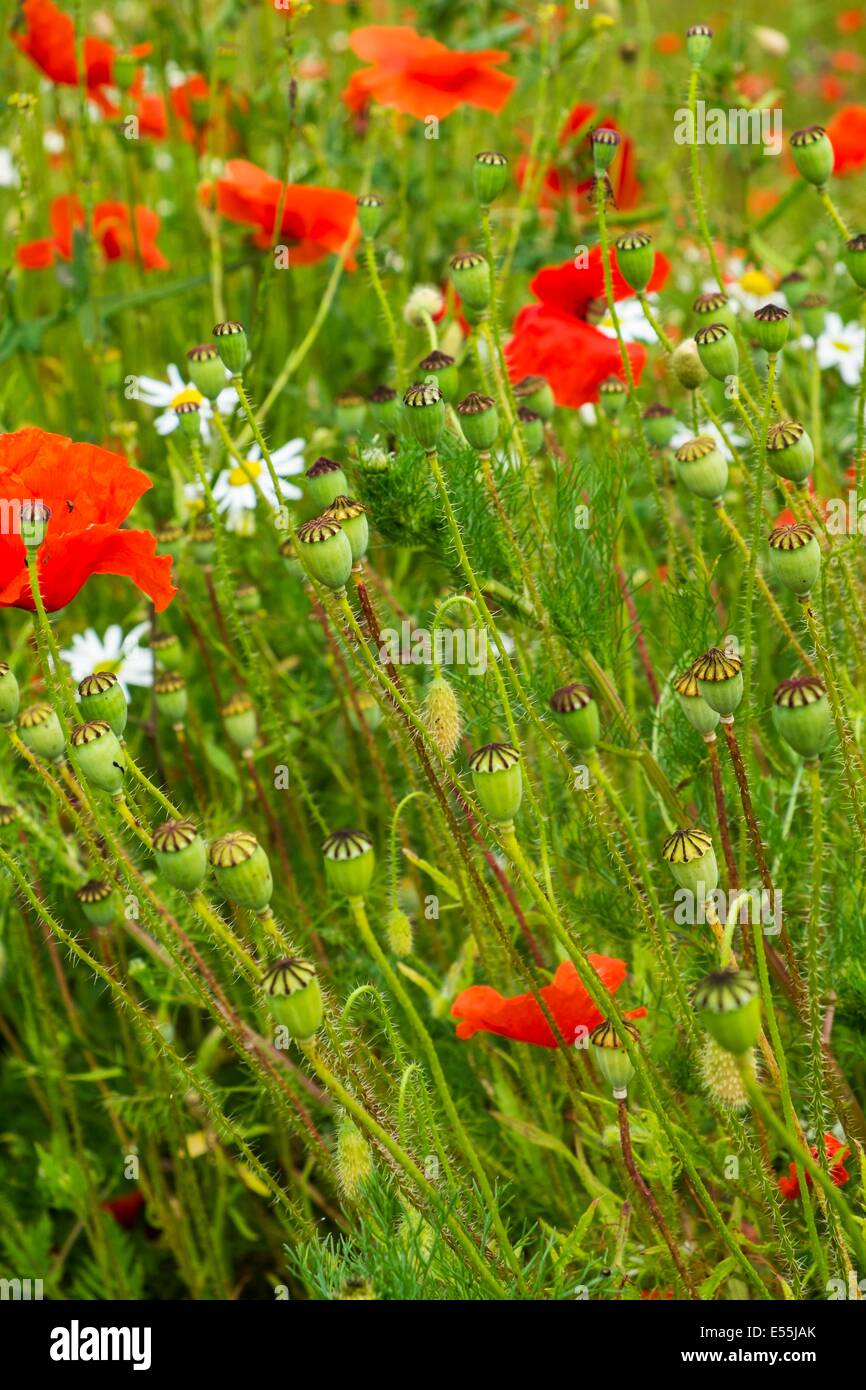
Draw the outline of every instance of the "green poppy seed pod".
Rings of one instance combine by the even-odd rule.
[[[801,302],[799,307],[804,326],[808,335],[814,340],[821,336],[824,331],[828,302],[825,296],[816,293],[807,295]]]
[[[623,278],[632,289],[639,293],[646,289],[652,277],[655,263],[655,253],[653,249],[651,236],[643,231],[635,230],[624,233],[615,242],[617,266]]]
[[[411,954],[413,943],[413,930],[411,920],[400,908],[396,907],[389,914],[386,923],[386,931],[391,952],[399,958],[403,958]]]
[[[297,548],[292,537],[288,537],[280,543],[279,551],[286,569],[292,576],[299,577],[303,575],[303,566],[299,558]]]
[[[820,547],[811,527],[805,521],[776,527],[768,537],[770,567],[777,581],[790,591],[801,597],[810,594],[820,572],[822,559]]]
[[[621,379],[614,375],[610,375],[601,382],[599,388],[599,402],[603,411],[608,418],[617,418],[622,414],[627,398],[626,386]]]
[[[183,401],[174,408],[183,436],[193,442],[200,440],[201,430],[200,403],[194,401]]]
[[[307,494],[313,504],[323,510],[337,497],[348,493],[348,480],[340,464],[321,455],[306,471]]]
[[[30,750],[39,757],[51,762],[61,762],[65,756],[65,740],[62,727],[57,715],[50,704],[43,702],[36,702],[20,712],[18,728],[21,739]]]
[[[574,748],[580,752],[593,752],[601,737],[599,710],[592,691],[588,686],[579,682],[573,682],[554,691],[549,702],[557,723]]]
[[[483,151],[475,155],[473,167],[473,180],[476,197],[481,207],[487,207],[503,192],[508,181],[508,160],[505,155],[494,151]]]
[[[866,289],[866,233],[860,233],[848,240],[845,247],[844,259],[847,270],[855,284],[861,289]]]
[[[783,348],[788,336],[790,316],[790,311],[776,304],[766,304],[755,311],[753,317],[754,335],[760,347],[769,354],[776,354]]]
[[[430,452],[435,451],[445,425],[446,415],[445,403],[439,388],[434,382],[415,383],[407,389],[403,397],[404,413],[418,442],[425,451]]]
[[[673,686],[679,705],[692,727],[703,736],[712,733],[716,729],[720,717],[718,713],[708,705],[702,695],[692,668],[685,672],[675,681]]]
[[[513,387],[515,399],[520,405],[535,412],[546,422],[552,420],[556,407],[555,396],[549,383],[545,377],[538,375],[526,375],[516,382]]]
[[[10,805],[4,804],[0,806],[0,830],[8,828],[16,823],[17,819],[17,807]]]
[[[71,731],[70,740],[75,762],[85,779],[106,792],[117,795],[123,788],[126,761],[119,741],[110,724],[105,720],[95,720],[75,726]]]
[[[834,167],[834,152],[832,144],[824,128],[818,125],[814,125],[794,131],[789,142],[793,159],[800,174],[806,181],[822,189],[828,183]]]
[[[693,895],[696,901],[704,902],[717,889],[719,877],[718,867],[711,837],[705,832],[698,829],[678,829],[664,841],[662,853],[678,886]]]
[[[417,374],[420,379],[434,378],[443,396],[447,402],[454,402],[458,393],[458,370],[454,358],[438,350],[433,350],[419,362]]]
[[[154,857],[159,872],[171,886],[185,893],[196,892],[207,874],[207,850],[203,839],[192,821],[184,819],[169,819],[154,829],[152,837]]]
[[[181,526],[171,523],[157,529],[156,536],[159,552],[170,554],[175,561],[179,560],[186,540],[186,534]]]
[[[482,807],[493,822],[507,826],[511,824],[520,807],[523,789],[519,750],[508,743],[491,743],[480,748],[472,754],[469,763],[475,792]]]
[[[19,522],[21,539],[28,550],[35,550],[43,543],[51,513],[51,509],[41,501],[36,500],[22,502],[19,509]]]
[[[745,971],[727,969],[711,973],[702,980],[695,992],[695,1006],[702,1026],[714,1041],[726,1051],[738,1056],[748,1053],[757,1043],[761,1030],[761,1006],[758,986],[753,976]]]
[[[499,432],[499,417],[495,402],[492,397],[476,392],[472,392],[459,402],[455,410],[464,436],[468,444],[477,452],[488,453],[495,443]]]
[[[190,380],[204,398],[214,401],[226,385],[225,367],[215,344],[210,343],[194,346],[186,352]]]
[[[174,727],[182,726],[186,717],[188,706],[188,693],[184,677],[178,671],[166,671],[154,680],[153,691],[157,710],[161,717],[168,720]]]
[[[682,483],[692,494],[714,503],[723,496],[728,480],[728,465],[713,437],[702,435],[685,442],[674,454],[676,475]]]
[[[814,451],[811,439],[801,423],[786,419],[771,425],[768,430],[767,441],[767,463],[777,475],[797,483],[803,483],[811,472],[814,464]]]
[[[205,520],[200,520],[195,523],[190,537],[195,559],[200,565],[209,565],[213,560],[216,553],[216,540],[214,528]]]
[[[469,251],[456,253],[450,260],[450,272],[453,285],[462,302],[477,311],[482,312],[488,308],[491,290],[490,267],[485,257],[478,252]]]
[[[604,1079],[611,1088],[615,1099],[624,1099],[629,1085],[635,1073],[634,1067],[614,1026],[610,1020],[604,1020],[588,1035],[591,1051],[590,1055]],[[625,1020],[622,1026],[633,1041],[637,1042],[639,1038],[638,1028]]]
[[[267,908],[273,892],[273,880],[267,855],[252,833],[244,831],[231,831],[211,843],[209,857],[219,889],[229,901],[260,914]]]
[[[713,323],[721,323],[733,331],[736,323],[736,314],[732,304],[727,295],[718,290],[702,294],[696,298],[693,304],[693,310],[702,326],[706,326]]]
[[[323,1003],[315,966],[298,958],[286,957],[273,962],[262,975],[261,986],[267,1007],[276,1021],[287,1029],[291,1037],[301,1042],[311,1039],[320,1027],[323,1017]]]
[[[76,890],[75,895],[88,922],[94,927],[105,928],[122,917],[122,908],[119,896],[113,887],[106,881],[90,879]]]
[[[325,514],[303,524],[297,531],[300,557],[305,568],[317,581],[334,590],[343,590],[351,573],[353,561],[351,545],[340,524]]]
[[[517,418],[526,449],[530,457],[534,457],[542,451],[544,444],[544,422],[535,412],[523,407],[518,407]]]
[[[382,429],[388,432],[395,430],[400,422],[401,414],[400,401],[397,391],[393,388],[383,384],[376,388],[368,398],[368,403],[371,408],[375,422]]]
[[[238,612],[247,615],[253,615],[259,612],[261,608],[261,596],[258,587],[252,583],[244,583],[236,588],[234,592],[234,599]]]
[[[589,137],[591,144],[594,168],[596,176],[604,174],[611,164],[621,142],[621,135],[616,131],[606,127],[599,127],[592,130]]]
[[[224,321],[214,326],[213,331],[217,349],[224,366],[234,377],[242,373],[248,359],[248,344],[246,331],[241,323],[234,321]]]
[[[726,653],[719,648],[713,647],[695,661],[692,668],[701,694],[706,702],[722,717],[728,717],[732,715],[741,701],[743,692],[742,661],[739,656]]]
[[[711,47],[713,36],[713,31],[709,26],[702,24],[697,24],[689,27],[686,32],[686,47],[688,59],[692,65],[698,67],[703,63]]]
[[[690,391],[698,389],[706,379],[707,374],[702,364],[695,340],[691,338],[686,338],[674,350],[670,359],[672,369],[678,381],[683,388]]]
[[[779,287],[784,294],[789,305],[793,308],[798,308],[804,299],[809,295],[810,290],[808,278],[795,270],[781,279]]]
[[[108,671],[99,671],[86,676],[78,685],[81,713],[86,721],[101,720],[107,721],[118,738],[122,737],[126,727],[128,715],[127,699],[116,673]]]
[[[183,654],[180,640],[175,633],[167,632],[154,635],[150,640],[149,644],[157,667],[163,671],[175,668],[181,660]]]
[[[230,44],[219,44],[214,51],[213,72],[215,79],[219,82],[227,82],[233,77],[237,67],[239,52],[237,46]]]
[[[450,760],[454,755],[459,743],[461,731],[461,713],[458,699],[452,683],[439,675],[429,685],[422,708],[422,718],[430,736],[445,758]]]
[[[112,74],[114,83],[122,93],[128,91],[134,82],[138,68],[138,59],[134,53],[128,52],[117,52],[114,56],[112,67]]]
[[[357,216],[362,235],[365,240],[375,240],[381,226],[384,214],[384,201],[380,196],[374,193],[367,193],[359,196],[356,201]]]
[[[0,724],[5,725],[13,723],[18,713],[20,702],[20,692],[16,676],[9,665],[4,662],[0,662]]]
[[[790,747],[809,763],[818,759],[826,747],[832,721],[832,715],[824,683],[819,677],[805,676],[783,680],[774,691],[773,721],[778,733]]]
[[[236,692],[222,708],[223,724],[230,739],[235,746],[245,753],[251,750],[255,742],[257,734],[257,720],[255,708],[249,696],[243,692]]]
[[[642,418],[646,435],[650,443],[657,448],[662,449],[667,448],[680,426],[672,408],[659,403],[652,403],[643,413]]]
[[[339,524],[349,541],[352,554],[353,563],[357,564],[365,557],[369,543],[369,528],[365,507],[361,502],[346,496],[337,496],[323,514]]]
[[[375,867],[375,854],[371,840],[364,832],[356,830],[339,830],[329,835],[322,845],[325,862],[326,879],[333,890],[346,898],[363,898],[371,884]]]
[[[337,431],[344,435],[357,435],[363,427],[366,415],[367,404],[362,396],[355,394],[345,394],[338,397],[335,402],[334,421]]]
[[[737,375],[739,362],[736,342],[730,330],[723,323],[713,323],[698,329],[695,334],[695,340],[702,364],[709,375],[715,379],[724,382],[728,377]]]

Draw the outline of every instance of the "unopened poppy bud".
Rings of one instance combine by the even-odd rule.
[[[65,740],[63,730],[57,715],[50,704],[46,702],[37,702],[25,708],[20,714],[18,728],[21,739],[30,750],[39,757],[51,762],[61,762],[65,756]]]
[[[174,727],[182,726],[186,717],[188,706],[188,693],[184,677],[178,671],[167,671],[156,678],[153,685],[153,691],[157,710],[161,717],[168,720]]]
[[[138,59],[134,53],[121,51],[114,54],[112,69],[113,83],[122,92],[128,91],[134,82],[138,68]]]
[[[788,337],[790,312],[781,306],[771,303],[763,306],[756,310],[753,316],[754,335],[760,347],[769,354],[775,354],[781,351]]]
[[[768,537],[770,567],[778,582],[798,596],[809,595],[820,573],[822,559],[820,547],[811,526],[803,521],[775,528]]]
[[[340,395],[335,401],[334,420],[337,431],[344,435],[357,435],[363,427],[367,408],[366,402],[362,396],[352,393]]]
[[[455,254],[450,260],[450,274],[455,289],[461,300],[471,308],[480,312],[486,310],[489,304],[491,288],[490,268],[484,256],[478,252],[468,251]]]
[[[203,839],[192,821],[185,819],[169,819],[154,829],[152,837],[153,852],[158,870],[170,885],[183,892],[192,893],[198,889],[206,876],[207,868],[207,850]]]
[[[772,470],[780,476],[799,484],[803,483],[811,472],[814,464],[814,450],[811,439],[801,423],[791,420],[784,420],[771,425],[768,430],[767,441],[767,461]]]
[[[36,549],[42,544],[51,515],[51,509],[40,500],[22,502],[19,511],[19,522],[21,539],[28,550]]]
[[[642,419],[647,437],[650,443],[660,449],[667,448],[680,426],[679,422],[671,408],[660,403],[652,403],[643,413]]]
[[[0,725],[10,725],[15,719],[19,710],[20,700],[20,692],[16,676],[8,664],[0,661]]]
[[[692,668],[701,694],[707,703],[722,717],[728,717],[732,715],[741,701],[743,692],[742,659],[734,654],[729,654],[714,646],[695,661]]]
[[[525,407],[519,407],[517,413],[518,422],[527,452],[530,457],[535,457],[542,449],[544,445],[544,423],[540,416]]]
[[[383,384],[376,388],[367,399],[377,425],[382,429],[389,432],[396,429],[400,420],[400,401],[397,391],[393,388]]]
[[[824,330],[828,303],[826,297],[820,294],[814,293],[806,296],[801,302],[799,307],[804,326],[808,335],[814,340],[821,336]]]
[[[663,843],[662,854],[680,888],[692,894],[697,901],[703,902],[717,889],[719,876],[718,866],[711,838],[706,832],[698,829],[678,829]]]
[[[699,984],[695,992],[695,1006],[702,1026],[714,1041],[726,1051],[738,1056],[748,1053],[758,1040],[761,1029],[761,1004],[757,983],[752,975],[745,971],[726,969],[711,973]]]
[[[846,267],[855,284],[861,289],[866,289],[866,233],[860,233],[847,241],[845,246],[844,259]]]
[[[493,447],[499,432],[499,417],[495,402],[492,397],[476,392],[472,392],[456,405],[456,412],[462,431],[468,444],[477,451],[486,453]]]
[[[150,648],[157,666],[161,670],[174,669],[180,662],[183,654],[180,641],[177,635],[171,632],[155,634],[150,640]]]
[[[348,1116],[344,1116],[339,1125],[337,1134],[336,1163],[338,1180],[343,1193],[350,1200],[356,1200],[373,1171],[373,1164],[371,1150],[360,1130]]]
[[[447,760],[452,758],[459,744],[461,729],[461,719],[459,703],[452,683],[440,675],[434,679],[428,688],[422,709],[422,718],[431,738]]]
[[[225,367],[216,346],[212,344],[201,344],[189,349],[186,354],[190,379],[200,394],[211,401],[215,400],[226,385]]]
[[[713,323],[698,329],[695,334],[695,341],[702,364],[710,376],[723,382],[730,376],[735,376],[738,370],[738,349],[733,335],[726,325],[719,323]]]
[[[351,545],[340,524],[324,514],[303,524],[297,531],[300,558],[306,570],[320,583],[331,589],[338,591],[343,589],[351,573],[353,561]]]
[[[359,501],[346,496],[338,496],[325,510],[324,515],[339,523],[350,544],[354,564],[358,563],[365,557],[369,543],[369,527],[364,505]]]
[[[712,323],[721,323],[733,331],[736,321],[736,315],[732,304],[727,295],[718,290],[704,293],[697,297],[693,304],[693,310],[702,326],[706,326]]]
[[[293,576],[300,577],[303,573],[303,567],[298,555],[297,547],[292,537],[286,537],[280,545],[279,552],[287,571]]]
[[[116,795],[122,790],[125,772],[125,757],[119,741],[110,724],[104,720],[94,720],[72,728],[70,739],[75,761],[81,773],[87,780],[106,792]]]
[[[675,681],[673,686],[679,705],[692,727],[703,736],[711,733],[716,729],[720,717],[718,713],[708,705],[701,693],[693,670],[690,668]]]
[[[93,926],[99,928],[107,927],[122,917],[122,910],[119,896],[111,884],[103,880],[89,879],[76,890],[75,895],[88,922]]]
[[[367,193],[359,196],[356,201],[357,216],[362,235],[365,240],[374,240],[380,229],[384,214],[384,201],[380,196],[374,193]]]
[[[393,954],[399,958],[407,957],[412,952],[413,938],[413,930],[411,920],[401,909],[395,907],[390,913],[386,922],[386,931],[390,948]]]
[[[596,175],[604,174],[612,162],[621,142],[621,135],[616,131],[606,127],[599,127],[592,130],[590,134],[594,168]]]
[[[418,442],[425,451],[430,452],[435,450],[445,425],[446,415],[445,403],[439,388],[433,381],[411,385],[403,396],[404,413]]]
[[[218,838],[210,846],[209,857],[219,889],[228,900],[252,911],[262,913],[268,907],[273,891],[273,880],[267,855],[252,833],[244,831],[231,831]]]
[[[520,405],[535,412],[546,422],[552,419],[556,405],[554,393],[546,378],[539,375],[527,375],[515,383],[513,389],[515,398]]]
[[[740,1111],[749,1105],[749,1096],[739,1067],[736,1060],[729,1051],[719,1045],[714,1038],[707,1036],[704,1041],[700,1057],[700,1068],[704,1086],[713,1101],[729,1110]],[[754,1075],[754,1059],[751,1055],[749,1069]]]
[[[128,709],[126,696],[116,673],[108,671],[99,671],[85,677],[78,685],[81,712],[86,721],[99,720],[107,721],[118,738],[122,737],[127,723]]]
[[[326,879],[333,890],[346,898],[363,898],[371,884],[375,867],[375,854],[371,840],[364,832],[356,830],[339,830],[329,835],[322,845],[325,862]]]
[[[691,493],[706,500],[715,501],[723,496],[728,480],[728,465],[712,436],[702,435],[685,442],[675,453],[675,470],[678,478]]]
[[[242,373],[248,359],[248,342],[246,332],[242,324],[236,321],[224,321],[214,326],[213,332],[218,352],[225,368],[234,376],[238,376]]]
[[[202,520],[196,522],[191,533],[191,541],[195,558],[197,562],[203,565],[208,565],[213,561],[216,551],[216,542],[215,531],[208,521]]]
[[[337,497],[348,493],[348,481],[342,466],[334,460],[321,456],[306,470],[307,495],[315,506],[324,509]]]
[[[693,338],[686,338],[676,347],[671,355],[671,366],[678,381],[687,390],[695,390],[699,388],[706,378],[707,374],[700,359],[696,343]]]
[[[611,1088],[615,1099],[624,1099],[629,1085],[635,1073],[634,1066],[613,1023],[609,1020],[605,1020],[591,1031],[589,1038],[591,1056],[603,1078]],[[636,1042],[640,1039],[638,1029],[631,1023],[623,1020],[622,1029],[627,1031],[629,1038]]]
[[[608,418],[617,418],[622,414],[627,398],[626,387],[622,380],[614,375],[610,375],[599,384],[599,402],[603,411]]]
[[[417,374],[420,379],[426,380],[432,376],[446,401],[450,402],[454,400],[458,392],[458,371],[454,357],[437,350],[433,350],[419,362]]]
[[[522,800],[523,785],[519,751],[508,743],[492,743],[483,746],[474,752],[469,761],[475,792],[482,807],[493,822],[504,826],[510,825],[518,811]]]
[[[795,270],[781,279],[779,287],[784,294],[789,305],[793,308],[798,308],[810,291],[809,282],[806,276]]]
[[[250,583],[244,583],[236,588],[234,592],[234,599],[238,612],[247,615],[253,615],[259,612],[261,608],[261,596],[257,585]]]
[[[791,136],[789,142],[793,159],[801,176],[808,182],[819,188],[826,186],[833,171],[835,157],[832,144],[824,128],[818,125],[813,125],[796,131]]]
[[[826,747],[832,719],[825,683],[818,676],[793,677],[783,681],[774,690],[773,721],[778,733],[790,747],[809,763],[818,759]]]
[[[180,558],[186,538],[186,534],[181,526],[173,523],[157,528],[156,537],[160,553],[166,553],[172,556],[176,561]]]
[[[590,687],[579,682],[573,682],[556,690],[550,698],[550,707],[554,714],[556,722],[576,750],[580,752],[591,752],[596,748],[601,736],[598,706]]]
[[[689,27],[686,32],[686,50],[690,63],[694,66],[700,66],[704,61],[711,47],[713,36],[713,31],[709,26],[702,24],[697,24]]]
[[[277,1022],[286,1028],[290,1036],[301,1043],[313,1037],[321,1025],[324,1010],[320,987],[315,968],[311,963],[292,957],[286,957],[273,962],[265,971],[261,980],[261,986],[268,1009]]]
[[[476,196],[480,205],[487,208],[504,190],[508,181],[508,160],[505,155],[494,151],[484,151],[476,154],[473,166],[473,180]]]
[[[249,696],[243,692],[238,692],[222,707],[222,716],[225,729],[232,743],[244,753],[249,752],[255,743],[257,732],[257,721],[255,708]]]
[[[655,257],[651,236],[643,231],[635,230],[624,233],[615,242],[617,266],[623,278],[632,289],[639,293],[645,290],[651,279],[654,271]]]

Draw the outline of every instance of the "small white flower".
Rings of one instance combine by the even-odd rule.
[[[69,667],[72,678],[77,683],[96,671],[110,671],[115,673],[128,699],[130,686],[149,687],[153,682],[153,656],[149,650],[139,645],[140,640],[150,627],[146,621],[134,626],[125,636],[119,624],[110,625],[101,638],[93,627],[72,636],[71,645],[59,654]]]
[[[206,441],[211,439],[210,422],[213,417],[213,403],[201,395],[195,387],[185,382],[176,364],[169,364],[167,368],[168,381],[142,376],[137,379],[138,399],[146,405],[162,409],[163,413],[157,416],[154,422],[157,432],[164,436],[173,432],[180,424],[175,410],[183,403],[194,402],[199,405],[202,434]],[[219,393],[215,405],[221,415],[228,417],[237,406],[237,397],[234,388],[228,385]],[[226,371],[226,380],[230,381],[230,374]]]
[[[751,265],[741,255],[728,258],[723,267],[723,277],[726,293],[736,308],[743,314],[752,315],[758,308],[770,303],[786,307],[784,294],[773,288],[773,282],[765,273]],[[701,292],[718,292],[718,285],[715,280],[707,280]]]
[[[66,141],[64,135],[59,130],[53,129],[49,129],[45,131],[43,138],[43,146],[47,153],[55,155],[62,154],[66,147]]]
[[[655,333],[649,323],[637,298],[630,297],[616,303],[616,311],[622,337],[626,343],[637,342],[653,344],[657,341]],[[606,309],[604,316],[595,326],[607,336],[615,338],[616,334],[609,309]],[[650,294],[647,298],[651,310],[657,300],[657,296]]]
[[[244,466],[233,461],[232,466],[221,471],[213,485],[212,491],[219,512],[226,515],[227,530],[249,535],[254,531],[253,517],[260,494],[275,511],[285,502],[301,499],[302,491],[284,480],[304,471],[304,441],[297,437],[270,454],[280,485],[281,497],[277,495],[270,473],[262,459],[258,445],[254,444],[249,448]],[[185,494],[189,500],[200,500],[203,495],[201,486],[198,482],[185,485]]]
[[[815,343],[815,350],[819,367],[823,370],[836,368],[846,386],[855,387],[860,383],[863,364],[866,329],[856,322],[845,324],[838,313],[830,312],[826,316],[824,330]]]
[[[421,284],[415,286],[410,293],[403,310],[405,320],[411,327],[423,327],[425,320],[425,314],[434,319],[442,312],[444,306],[444,300],[442,292],[437,285]]]
[[[19,185],[19,174],[10,150],[5,147],[0,147],[0,187],[13,188]]]

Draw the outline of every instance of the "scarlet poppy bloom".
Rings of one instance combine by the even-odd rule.
[[[495,112],[500,111],[509,98],[516,82],[514,78],[494,70],[510,56],[503,50],[479,50],[468,52],[452,50],[437,40],[423,37],[409,26],[373,26],[357,29],[350,36],[350,46],[356,55],[371,66],[353,74],[342,96],[350,111],[358,112],[372,100],[420,119],[430,116],[443,118],[464,104]]]
[[[76,195],[63,195],[53,200],[50,212],[53,235],[22,244],[17,250],[17,261],[25,269],[40,269],[49,267],[57,257],[68,261],[72,258],[74,230],[85,226],[84,211]],[[116,202],[103,202],[93,208],[92,227],[94,237],[100,242],[105,259],[111,261],[120,259],[136,262],[136,239],[133,235],[128,204]],[[170,265],[155,242],[161,226],[158,214],[138,204],[135,209],[138,250],[144,268],[150,270],[167,269]]]
[[[515,381],[526,375],[543,375],[548,379],[558,404],[574,408],[597,399],[600,383],[610,375],[624,376],[618,342],[586,321],[590,302],[604,297],[604,276],[600,247],[591,249],[585,267],[578,268],[571,262],[540,270],[529,286],[541,303],[522,308],[514,320],[513,335],[504,348],[510,378]],[[646,361],[645,348],[633,342],[626,348],[635,378],[638,382]],[[619,274],[612,251],[610,257],[614,298],[619,301],[634,293]],[[667,259],[659,252],[649,290],[662,288],[670,269]]]
[[[78,49],[73,19],[50,0],[24,0],[21,13],[25,28],[13,28],[12,37],[18,48],[54,82],[61,85],[77,86],[79,82]],[[102,39],[86,36],[83,43],[85,79],[88,94],[107,114],[116,111],[101,89],[113,85],[116,48]],[[150,44],[144,44],[132,50],[139,57],[150,51]]]
[[[145,1198],[140,1189],[136,1188],[131,1192],[103,1202],[101,1207],[110,1214],[119,1226],[125,1229],[132,1229],[135,1225],[138,1217],[145,1204]]]
[[[844,175],[862,168],[866,163],[866,106],[858,105],[848,105],[837,111],[827,124],[826,131],[833,146],[835,155],[834,172],[838,175]]]
[[[850,1153],[848,1146],[843,1144],[831,1133],[825,1133],[824,1138],[825,1154],[830,1166],[829,1174],[834,1184],[838,1187],[844,1185],[849,1179],[849,1174],[844,1165],[844,1160]],[[790,1162],[789,1167],[789,1176],[780,1178],[778,1184],[780,1190],[785,1200],[796,1200],[800,1195],[800,1188],[797,1176],[795,1162]],[[806,1186],[812,1186],[812,1179],[809,1173],[804,1169]],[[811,1155],[817,1162],[818,1152],[816,1147],[810,1146]]]
[[[552,207],[563,198],[571,198],[577,211],[585,210],[595,183],[592,155],[585,137],[593,127],[601,125],[617,131],[617,123],[592,104],[578,103],[572,110],[559,132],[558,146],[561,153],[545,171],[538,205],[543,209]],[[618,152],[608,172],[615,204],[618,209],[636,208],[640,197],[634,142],[627,135],[623,135]],[[527,173],[527,162],[525,158],[518,161],[516,175],[518,183],[522,185]]]
[[[50,511],[44,540],[37,553],[40,589],[46,609],[53,612],[69,603],[93,574],[125,575],[153,600],[159,612],[167,606],[176,591],[171,582],[171,557],[156,555],[156,539],[148,530],[122,530],[121,525],[140,496],[152,486],[148,478],[115,453],[32,427],[0,436],[0,509],[13,520],[23,502],[42,502]],[[34,603],[27,572],[25,544],[13,525],[5,525],[0,534],[0,605],[34,610]]]
[[[464,990],[452,1004],[451,1014],[459,1020],[456,1032],[461,1039],[468,1039],[481,1031],[514,1040],[550,1048],[557,1047],[557,1041],[540,1006],[531,993],[507,998],[488,985],[477,985]],[[551,983],[539,990],[566,1044],[574,1043],[579,1029],[593,1030],[603,1019],[582,984],[573,963],[567,960],[559,966]],[[626,976],[626,965],[622,960],[590,954],[587,959],[606,990],[614,995]],[[625,1015],[630,1018],[645,1017],[646,1010],[642,1008]]]
[[[292,265],[315,263],[330,253],[338,253],[351,235],[350,247],[354,247],[360,234],[356,224],[356,199],[348,192],[309,185],[290,184],[284,188],[283,182],[247,160],[233,160],[226,163],[224,175],[216,181],[217,210],[228,219],[257,229],[253,240],[258,247],[269,247],[281,239],[289,248],[289,260]],[[203,201],[210,202],[212,187],[208,185],[202,189]],[[274,226],[281,202],[283,210],[280,230]],[[356,262],[350,258],[346,263],[353,269]]]

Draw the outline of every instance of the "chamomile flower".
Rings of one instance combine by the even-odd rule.
[[[121,625],[111,624],[101,638],[95,628],[89,628],[73,636],[69,647],[59,653],[68,666],[73,680],[77,683],[93,672],[108,671],[115,673],[128,699],[130,686],[149,687],[153,684],[153,656],[151,650],[138,644],[151,625],[146,621],[136,625],[124,634]]]
[[[211,437],[210,422],[213,417],[213,403],[201,395],[195,387],[185,382],[176,364],[169,364],[167,368],[168,381],[142,376],[137,379],[138,398],[143,404],[162,409],[163,413],[157,416],[154,422],[155,428],[160,435],[168,435],[178,427],[179,421],[176,411],[178,406],[190,402],[198,404],[203,438],[209,441]],[[228,384],[217,397],[216,406],[222,416],[229,416],[238,404],[235,389]],[[230,381],[230,374],[226,371],[226,381]]]
[[[212,490],[219,512],[225,514],[227,530],[250,535],[254,529],[254,515],[260,496],[274,509],[302,497],[302,491],[284,479],[303,473],[305,441],[296,437],[270,454],[279,481],[282,496],[278,497],[269,471],[256,444],[250,446],[243,465],[232,460],[232,466],[221,471],[214,482]],[[189,501],[198,502],[202,500],[201,484],[191,483],[184,490]]]
[[[0,187],[9,188],[18,187],[20,181],[17,168],[10,150],[5,147],[0,147]]]
[[[836,368],[845,385],[855,387],[860,383],[863,363],[866,329],[855,321],[844,323],[840,315],[830,311],[826,316],[823,331],[816,341],[814,347],[819,367],[823,370]]]
[[[766,273],[750,264],[743,256],[735,255],[725,261],[723,267],[724,290],[741,314],[750,315],[757,309],[769,303],[785,306],[785,295],[774,287],[774,283]],[[703,283],[702,292],[714,292],[718,290],[718,283],[713,279]]]
[[[637,342],[651,344],[656,344],[656,336],[645,315],[642,306],[636,297],[629,297],[616,303],[616,311],[622,337],[626,343]],[[617,337],[609,309],[605,308],[604,314],[595,324],[599,331],[612,338]],[[657,302],[657,295],[649,294],[646,299],[652,310]]]

